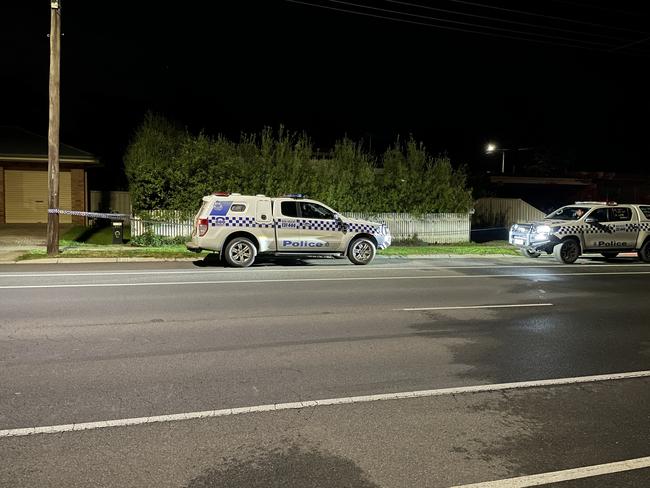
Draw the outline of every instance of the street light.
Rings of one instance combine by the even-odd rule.
[[[503,174],[505,171],[505,152],[508,149],[504,149],[498,148],[496,144],[492,143],[488,143],[486,147],[486,154],[492,154],[496,152],[501,152],[502,156],[502,160],[501,173]]]
[[[525,147],[513,149],[504,148],[500,148],[494,143],[487,143],[485,150],[486,154],[493,154],[497,152],[501,152],[502,156],[501,173],[504,174],[505,172],[505,152],[514,150],[519,151],[525,151],[533,149],[533,147]],[[513,171],[514,173],[514,166]]]

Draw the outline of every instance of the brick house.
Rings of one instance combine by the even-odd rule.
[[[48,147],[47,138],[16,127],[0,127],[0,224],[11,223],[47,223],[48,189],[47,169],[48,165]],[[63,209],[86,211],[88,207],[87,169],[99,165],[96,157],[89,153],[61,143],[60,150],[59,207]],[[60,223],[85,224],[85,217],[60,215]]]

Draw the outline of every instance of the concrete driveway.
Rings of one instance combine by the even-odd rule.
[[[0,224],[0,261],[7,260],[13,260],[27,249],[46,246],[46,240],[47,224],[38,223],[40,224]],[[60,227],[60,234],[66,232],[73,224],[62,224]]]

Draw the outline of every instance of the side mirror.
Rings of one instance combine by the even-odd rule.
[[[595,224],[599,222],[597,218],[593,217],[589,217],[585,219],[585,223],[591,224]]]
[[[336,213],[333,215],[333,219],[336,221],[340,221],[339,222],[342,220],[340,214]]]

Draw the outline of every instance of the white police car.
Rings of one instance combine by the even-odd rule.
[[[516,224],[511,227],[509,235],[509,242],[521,249],[522,254],[531,258],[539,257],[543,252],[553,254],[561,263],[574,263],[583,253],[598,253],[607,258],[612,258],[623,252],[636,251],[640,259],[650,263],[650,205],[634,204],[618,204],[614,202],[599,202],[589,201],[563,207],[546,216],[542,221]]]
[[[236,267],[246,267],[251,265],[259,253],[280,256],[324,256],[347,257],[353,264],[364,265],[373,261],[377,249],[383,249],[391,245],[391,235],[385,224],[343,217],[322,203],[308,199],[298,193],[277,198],[272,198],[261,195],[243,195],[236,193],[219,192],[202,198],[203,204],[196,216],[192,240],[185,245],[191,251],[209,250],[219,253],[229,265]]]

